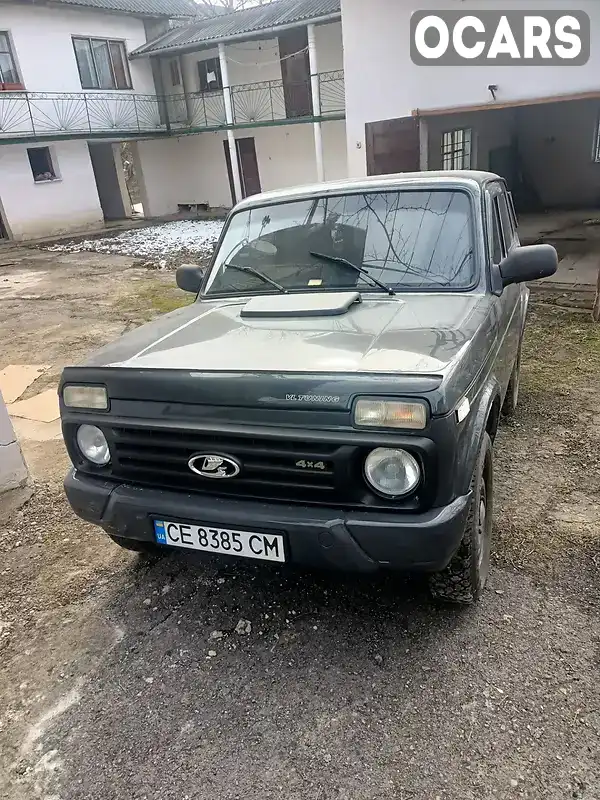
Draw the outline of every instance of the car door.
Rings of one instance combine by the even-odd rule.
[[[504,392],[506,390],[517,355],[523,326],[524,304],[523,290],[521,284],[514,284],[504,288],[500,296],[496,298],[499,341],[498,345],[496,374]],[[520,246],[512,200],[503,182],[494,182],[488,186],[491,218],[492,258],[495,265],[500,266],[503,260],[516,248]]]

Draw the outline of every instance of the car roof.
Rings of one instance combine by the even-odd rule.
[[[270,191],[251,196],[241,201],[235,208],[239,210],[267,204],[334,195],[344,194],[414,188],[469,188],[477,190],[490,181],[505,181],[499,176],[489,172],[470,170],[457,170],[455,171],[430,171],[371,176],[354,179],[325,182]]]

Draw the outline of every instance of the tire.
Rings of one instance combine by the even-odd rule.
[[[507,417],[513,416],[516,410],[518,404],[520,384],[521,347],[520,342],[517,356],[509,382],[502,409],[502,414]]]
[[[124,538],[110,534],[108,534],[109,538],[120,547],[126,550],[143,554],[157,556],[160,554],[160,548],[155,544],[151,542],[147,542]]]
[[[443,571],[430,576],[429,583],[432,596],[438,601],[466,605],[472,604],[480,598],[486,583],[489,571],[493,505],[493,475],[492,444],[489,435],[485,432],[470,486],[471,499],[461,543],[450,563]]]

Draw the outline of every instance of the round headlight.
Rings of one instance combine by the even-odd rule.
[[[76,437],[79,449],[86,459],[96,465],[103,466],[108,464],[110,460],[110,453],[108,443],[103,433],[98,427],[85,424],[78,428]]]
[[[372,451],[365,460],[364,471],[367,482],[378,492],[389,497],[399,497],[409,494],[418,486],[421,476],[419,464],[413,456],[404,450],[396,449],[379,448]]]

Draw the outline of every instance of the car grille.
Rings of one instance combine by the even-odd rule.
[[[248,498],[262,498],[277,501],[309,503],[322,503],[343,502],[352,496],[350,484],[352,467],[356,462],[360,448],[338,444],[228,435],[118,427],[109,431],[113,458],[112,475],[136,483],[221,496]],[[192,472],[188,465],[189,458],[199,454],[215,454],[233,457],[242,464],[240,474],[230,479],[217,480],[203,477]]]

